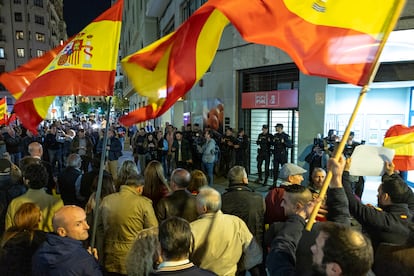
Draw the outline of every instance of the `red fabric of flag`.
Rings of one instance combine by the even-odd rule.
[[[206,29],[211,32],[214,28],[203,27],[209,20],[208,16],[219,10],[232,23],[246,41],[277,47],[287,52],[303,73],[330,78],[357,85],[365,85],[369,82],[384,43],[396,22],[404,5],[405,0],[340,0],[332,1],[310,0],[210,0],[199,9],[172,34],[133,54],[123,60],[124,69],[139,94],[149,98],[148,105],[121,118],[122,122],[127,125],[157,117],[169,108],[194,85],[201,73],[197,66],[201,57],[194,55],[195,49],[201,45],[215,47],[212,40],[206,43],[206,38],[199,35]],[[156,87],[152,82],[160,80],[153,76],[159,76],[164,69],[166,76],[164,83]],[[139,68],[144,68],[146,78],[140,78]],[[166,90],[167,97],[158,93],[162,89]],[[197,78],[193,78],[196,72]]]

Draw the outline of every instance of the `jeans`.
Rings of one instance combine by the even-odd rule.
[[[202,162],[203,170],[207,176],[208,180],[208,185],[211,186],[213,185],[213,177],[214,167],[214,163],[208,163]]]

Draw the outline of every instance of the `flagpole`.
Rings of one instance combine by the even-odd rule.
[[[103,174],[105,165],[105,161],[107,150],[108,137],[109,121],[112,96],[111,98],[110,96],[107,105],[106,122],[103,140],[102,147],[100,166],[98,178],[98,184],[95,197],[95,207],[93,211],[94,213],[93,227],[92,232],[91,243],[90,245],[92,249],[95,247],[95,243],[96,231],[98,222],[99,210],[100,200],[102,188]]]
[[[388,29],[384,31],[384,36],[379,44],[377,53],[373,61],[373,66],[371,67],[371,71],[366,75],[370,77],[368,77],[365,85],[361,88],[359,96],[356,104],[353,111],[340,143],[336,149],[335,154],[333,158],[338,161],[342,154],[345,144],[349,137],[350,132],[361,104],[366,94],[369,90],[369,85],[373,82],[380,65],[379,59],[386,42],[392,30],[392,29],[399,17],[395,15],[399,15],[403,7],[404,7],[405,1],[401,1],[395,9],[392,17],[388,23]],[[318,201],[315,205],[310,217],[305,228],[307,231],[311,231],[312,228],[321,205],[322,201]],[[320,192],[319,198],[324,199],[328,188],[333,175],[331,170],[329,169]]]

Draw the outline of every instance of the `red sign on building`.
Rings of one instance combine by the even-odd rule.
[[[249,109],[272,108],[284,109],[291,108],[298,108],[298,92],[297,88],[292,90],[279,90],[256,92],[246,92],[242,93],[242,109]]]

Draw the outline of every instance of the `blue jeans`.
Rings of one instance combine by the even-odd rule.
[[[213,185],[213,177],[214,167],[214,163],[208,163],[202,162],[203,170],[207,176],[208,180],[208,185],[211,186]]]

